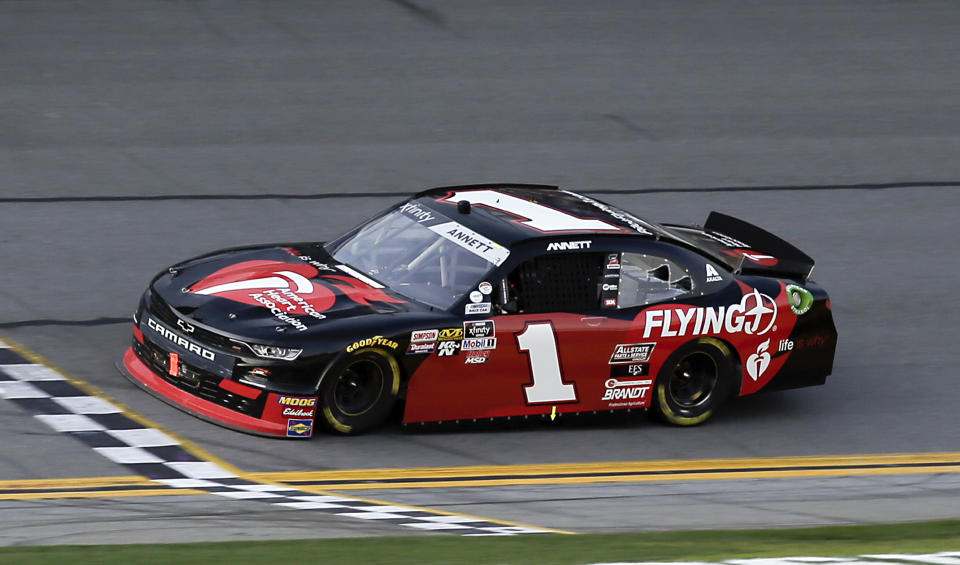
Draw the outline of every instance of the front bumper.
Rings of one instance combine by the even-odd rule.
[[[135,327],[135,341],[116,364],[123,375],[137,385],[158,398],[190,414],[228,428],[258,435],[289,438],[307,438],[312,436],[318,400],[317,396],[291,395],[259,389],[179,363],[172,375],[163,355],[171,355],[144,339]]]

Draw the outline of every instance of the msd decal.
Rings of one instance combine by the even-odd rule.
[[[188,291],[195,294],[215,296],[242,303],[261,306],[270,310],[277,319],[301,331],[308,329],[302,321],[294,316],[308,316],[320,320],[326,317],[322,312],[329,310],[336,302],[339,293],[358,304],[369,306],[371,301],[394,303],[403,302],[388,295],[382,291],[354,278],[335,275],[326,275],[318,279],[319,271],[313,265],[266,260],[255,260],[242,262],[220,269],[189,287]],[[319,280],[326,284],[318,284]]]
[[[649,338],[653,333],[655,328],[659,328],[658,337],[662,338],[684,336],[709,335],[723,333],[744,333],[752,335],[762,335],[773,329],[777,316],[777,305],[773,299],[756,290],[743,296],[740,303],[716,308],[704,307],[693,307],[685,309],[651,309],[644,312],[644,329],[643,338]]]

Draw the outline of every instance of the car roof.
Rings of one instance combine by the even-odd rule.
[[[586,196],[548,185],[522,184],[479,184],[431,188],[418,193],[413,198],[418,204],[435,210],[463,225],[508,247],[526,240],[550,238],[613,235],[676,240],[674,236],[658,225],[616,207]],[[464,201],[471,202],[468,213],[461,212],[458,203]]]

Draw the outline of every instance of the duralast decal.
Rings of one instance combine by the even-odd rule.
[[[745,333],[751,335],[762,335],[773,329],[777,314],[777,306],[774,300],[767,295],[755,290],[742,297],[740,303],[716,308],[708,307],[695,307],[684,309],[651,309],[644,312],[645,317],[643,338],[650,338],[655,328],[659,328],[659,338],[684,336],[706,335],[724,333]]]
[[[317,397],[301,397],[279,396],[277,400],[278,404],[286,406],[309,407],[315,407],[317,404]]]
[[[382,335],[373,337],[357,341],[346,347],[346,351],[351,352],[364,347],[386,347],[392,349],[398,349],[398,343],[385,338]]]
[[[214,361],[216,356],[215,353],[192,342],[174,332],[152,318],[146,320],[148,328],[152,330],[169,341],[185,349],[210,361]]]
[[[440,329],[438,337],[439,341],[450,341],[461,340],[463,336],[463,328],[448,328],[446,329]]]
[[[609,360],[609,364],[613,365],[617,364],[640,363],[644,363],[648,361],[653,350],[657,342],[651,342],[649,343],[617,344]]]
[[[437,342],[433,341],[432,342],[422,343],[410,343],[406,352],[408,354],[429,354],[435,351],[437,346]]]

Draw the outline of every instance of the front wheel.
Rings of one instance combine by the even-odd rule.
[[[684,345],[670,356],[658,375],[654,391],[653,414],[666,423],[679,426],[693,426],[706,421],[731,394],[735,372],[735,365],[730,348],[724,343],[711,337]]]
[[[397,362],[393,356],[379,349],[367,348],[356,351],[339,362],[324,378],[320,386],[322,423],[332,432],[347,435],[362,433],[382,423],[389,415],[398,396],[400,380],[400,371]]]

